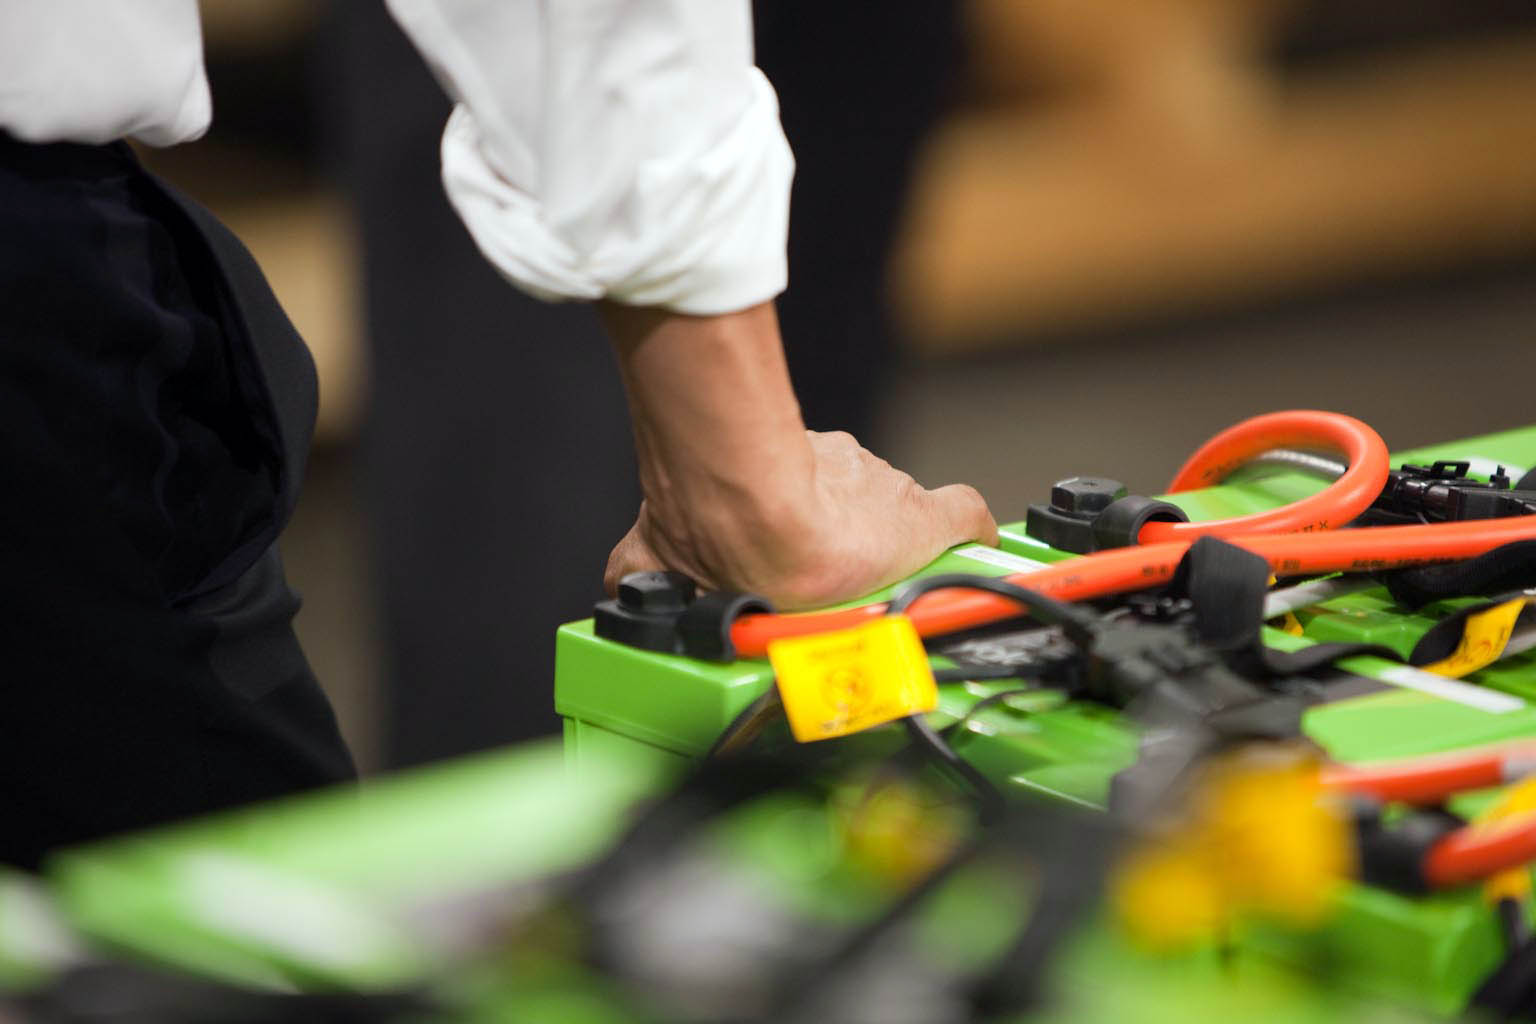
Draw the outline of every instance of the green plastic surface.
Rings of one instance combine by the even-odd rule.
[[[571,868],[603,849],[640,797],[653,793],[670,777],[655,761],[621,745],[586,752],[579,765],[571,765],[557,743],[547,742],[474,757],[371,782],[366,786],[318,793],[65,852],[47,865],[47,875],[67,920],[93,942],[211,978],[251,985],[376,988],[417,981],[432,969],[451,942],[434,930],[434,907],[474,901],[487,892]]]
[[[645,652],[595,638],[589,620],[562,627],[557,640],[556,708],[570,723],[568,737],[593,727],[673,755],[698,756],[745,705],[773,682],[764,660],[719,664]],[[1351,984],[1364,991],[1443,1013],[1458,1009],[1502,954],[1492,914],[1474,892],[1452,893],[1422,901],[1356,886],[1319,940],[1350,965]],[[1111,777],[1134,759],[1138,732],[1114,710],[1042,695],[1038,707],[995,706],[974,717],[953,745],[995,781],[1045,797],[1102,806]],[[1536,705],[1494,712],[1393,685],[1383,691],[1312,708],[1303,720],[1306,733],[1337,759],[1349,761],[1439,752],[1505,739],[1536,737]],[[1466,602],[1443,602],[1410,614],[1394,606],[1383,588],[1332,600],[1302,615],[1304,637],[1265,630],[1266,643],[1284,649],[1332,641],[1379,643],[1405,654],[1437,620]],[[1196,521],[1248,514],[1296,500],[1324,487],[1318,479],[1279,468],[1255,467],[1216,487],[1171,497]],[[1514,475],[1536,464],[1536,427],[1399,452],[1392,463],[1472,458],[1514,467]],[[1536,651],[1490,667],[1466,681],[1536,700]],[[1070,557],[1026,536],[1023,523],[1008,523],[1000,529],[1002,552],[1040,563]],[[956,719],[1001,685],[969,683],[941,686],[940,714]],[[1254,936],[1256,949],[1304,964],[1318,945],[1273,931]],[[1016,570],[963,556],[970,546],[950,552],[916,575],[961,571],[1001,576]],[[1376,658],[1353,658],[1340,666],[1361,675],[1377,677],[1393,664]]]

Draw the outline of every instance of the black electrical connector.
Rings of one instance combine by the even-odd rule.
[[[1378,498],[1357,521],[1357,525],[1382,525],[1463,521],[1510,517],[1536,513],[1536,490],[1511,489],[1511,479],[1500,466],[1487,482],[1467,478],[1471,463],[1465,461],[1441,460],[1428,465],[1405,464],[1390,473],[1387,482]],[[1531,478],[1528,473],[1520,482],[1523,488]]]
[[[1080,476],[1059,481],[1052,487],[1050,505],[1030,505],[1026,517],[1026,534],[1058,550],[1082,554],[1134,545],[1142,527],[1151,521],[1188,522],[1188,515],[1174,504],[1138,495],[1130,495],[1123,484],[1112,479]]]
[[[1414,895],[1424,895],[1432,890],[1424,870],[1426,859],[1430,851],[1441,839],[1467,825],[1464,820],[1442,809],[1413,810],[1391,821],[1384,819],[1380,805],[1367,801],[1359,801],[1354,808],[1355,827],[1361,878],[1366,884]]]
[[[689,576],[672,570],[631,573],[620,582],[616,599],[599,602],[594,609],[594,631],[599,637],[647,650],[724,662],[735,658],[730,628],[743,614],[773,612],[773,605],[762,596],[725,591],[697,594],[696,584]]]

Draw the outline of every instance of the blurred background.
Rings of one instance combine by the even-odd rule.
[[[1366,419],[1395,449],[1536,422],[1536,7],[1518,0],[914,0],[881,6],[766,0],[758,6],[759,61],[776,85],[799,164],[791,234],[791,287],[780,303],[796,386],[812,427],[847,429],[928,485],[964,480],[981,488],[1000,521],[1015,520],[1061,476],[1095,472],[1155,493],[1200,440],[1247,415],[1283,407],[1329,407]],[[219,0],[203,5],[215,127],[202,142],[143,155],[154,168],[214,209],[248,242],[316,356],[321,378],[320,427],[303,500],[283,543],[291,580],[306,598],[298,630],[365,770],[415,763],[555,730],[550,698],[554,625],[588,614],[608,551],[637,506],[623,408],[606,345],[587,309],[525,301],[480,262],[437,186],[436,144],[448,103],[377,3],[360,0]]]

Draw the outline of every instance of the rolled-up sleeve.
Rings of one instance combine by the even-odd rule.
[[[753,63],[748,0],[389,0],[389,7],[457,103],[442,138],[443,178],[449,198],[485,256],[518,287],[544,299],[608,299],[695,314],[730,312],[770,299],[786,287],[785,244],[793,160],[780,128],[775,92]]]

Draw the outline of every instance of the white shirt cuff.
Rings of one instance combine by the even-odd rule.
[[[705,152],[669,154],[640,162],[616,220],[588,252],[551,228],[538,199],[506,181],[486,158],[480,127],[470,109],[460,104],[450,119],[442,140],[443,176],[446,192],[485,257],[517,287],[544,300],[609,298],[627,304],[663,307],[687,314],[708,315],[735,311],[769,300],[783,290],[787,281],[785,249],[794,161],[779,124],[776,96],[766,79],[753,68],[751,101],[728,131]]]

